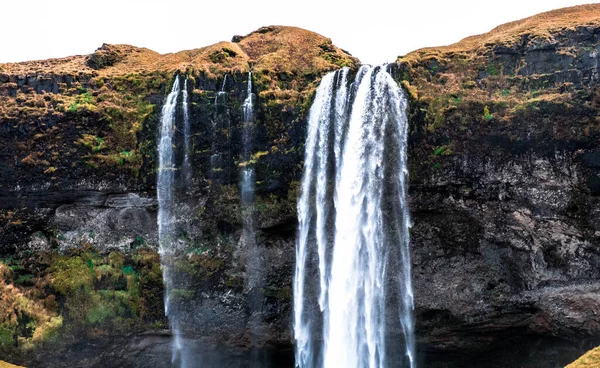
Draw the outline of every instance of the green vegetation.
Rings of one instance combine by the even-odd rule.
[[[71,113],[79,113],[88,112],[93,113],[97,111],[97,107],[95,106],[94,102],[90,93],[87,89],[82,87],[81,92],[71,103],[68,108],[67,111]]]
[[[227,58],[235,58],[238,54],[238,53],[226,47],[224,47],[219,50],[216,50],[209,55],[209,59],[214,63],[221,63],[225,62]]]
[[[491,76],[495,76],[499,75],[499,72],[497,64],[494,62],[490,62],[488,65],[487,69],[487,73]]]
[[[58,292],[64,295],[71,295],[80,292],[89,292],[93,285],[93,270],[91,269],[89,264],[79,257],[60,257],[54,264],[51,269],[52,279],[51,277],[50,285]],[[91,262],[91,258],[87,260]]]
[[[65,298],[64,307],[68,317],[69,326],[75,325],[80,328],[86,324],[95,325],[102,325],[109,328],[119,330],[137,323],[136,318],[139,314],[140,294],[136,273],[130,265],[128,269],[123,267],[123,258],[115,253],[110,253],[107,257],[103,257],[93,252],[85,252],[76,256],[59,256],[50,270],[50,286]]]
[[[433,152],[434,156],[448,156],[453,154],[452,148],[450,146],[446,145],[442,146],[435,148]]]
[[[486,105],[483,110],[483,117],[485,121],[489,121],[493,119],[493,117],[490,112],[489,107]]]
[[[28,349],[36,345],[54,340],[63,324],[63,317],[57,314],[56,305],[53,297],[41,298],[36,289],[26,289],[13,284],[13,272],[21,267],[14,259],[4,263],[0,263],[0,309],[0,351],[17,346]]]
[[[163,320],[162,312],[162,276],[157,255],[142,248],[128,256],[118,252],[101,255],[87,245],[80,249],[67,254],[45,253],[24,262],[12,259],[0,263],[0,305],[0,349],[30,349],[45,343],[55,342],[59,337],[88,335],[101,331],[111,332],[130,331],[140,328],[146,323],[161,324]],[[35,268],[35,274],[23,273],[26,266]],[[12,277],[16,269],[20,277]]]

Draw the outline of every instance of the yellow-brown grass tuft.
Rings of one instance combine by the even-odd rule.
[[[596,348],[589,351],[581,357],[574,362],[566,366],[565,368],[596,368],[600,367],[600,347],[596,347]]]

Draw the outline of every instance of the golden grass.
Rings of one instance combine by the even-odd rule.
[[[596,348],[589,351],[581,357],[574,362],[566,366],[565,368],[596,368],[600,367],[600,347],[596,347]]]
[[[4,361],[0,360],[0,368],[25,368],[20,366],[19,366],[8,363]]]
[[[243,37],[239,43],[223,42],[201,48],[162,55],[149,49],[126,45],[106,45],[102,47],[118,54],[123,58],[112,66],[96,70],[86,64],[86,56],[73,56],[64,58],[0,64],[0,72],[9,75],[35,75],[39,74],[58,75],[87,75],[97,77],[108,77],[133,73],[150,73],[156,71],[185,71],[191,69],[208,72],[216,70],[226,73],[249,71],[249,62],[257,68],[267,68],[275,70],[328,70],[338,67],[339,62],[349,65],[358,64],[357,60],[331,44],[330,40],[316,33],[295,27],[273,26],[262,28]],[[327,53],[339,60],[338,65],[321,57]],[[218,53],[234,51],[223,58],[219,58]],[[329,51],[324,51],[319,45],[328,45]]]
[[[32,338],[18,337],[19,345],[25,348],[32,347],[34,344],[42,342],[52,337],[62,326],[63,321],[62,316],[58,315],[56,310],[51,310],[46,306],[55,306],[54,298],[46,300],[39,300],[35,290],[24,291],[9,282],[11,275],[11,270],[0,262],[0,297],[0,328],[7,328],[12,329],[17,328],[19,322],[19,318],[27,317],[33,321],[28,324],[34,330]]]
[[[0,120],[9,119],[25,122],[38,122],[48,117],[61,118],[67,111],[105,114],[112,104],[132,111],[141,107],[139,96],[152,87],[157,94],[158,87],[177,71],[195,75],[202,73],[211,78],[218,78],[227,73],[247,73],[251,68],[264,74],[263,90],[305,90],[305,81],[293,80],[284,87],[277,85],[278,73],[285,72],[291,77],[315,76],[342,66],[358,66],[358,60],[331,44],[331,40],[313,32],[293,27],[272,26],[262,28],[245,36],[237,43],[224,41],[210,46],[163,55],[148,49],[125,45],[104,45],[92,55],[118,55],[114,64],[97,69],[91,68],[86,61],[89,56],[74,56],[56,59],[0,64],[0,80],[8,80],[0,84]],[[66,76],[73,80],[73,84],[58,83],[59,92],[39,94],[27,87],[17,88],[16,80],[26,77],[53,78]],[[87,101],[81,101],[83,83],[91,84],[97,91],[91,96],[85,95]],[[123,103],[124,92],[132,92],[132,83],[143,84],[134,95],[134,103],[130,98]],[[16,96],[9,95],[11,90],[16,92]],[[156,81],[157,85],[148,86]]]
[[[454,44],[446,46],[425,48],[414,51],[410,53],[403,59],[418,56],[440,52],[450,52],[473,51],[485,46],[487,44],[506,45],[510,45],[520,41],[521,36],[528,34],[531,38],[540,37],[542,38],[547,37],[553,32],[568,29],[574,29],[574,27],[584,25],[600,25],[600,4],[590,4],[558,9],[542,13],[526,18],[501,25],[487,33],[468,37]]]
[[[567,83],[560,85],[553,83],[543,84],[543,75],[521,75],[516,71],[505,72],[503,61],[492,52],[498,46],[513,48],[521,45],[525,39],[528,43],[525,47],[537,47],[553,44],[560,41],[555,52],[559,54],[567,53],[575,57],[581,52],[580,46],[566,46],[563,38],[567,36],[569,31],[581,26],[596,27],[600,25],[600,4],[592,4],[555,10],[499,26],[487,33],[466,38],[453,45],[420,49],[398,58],[397,62],[407,67],[407,74],[403,76],[405,87],[414,101],[419,101],[428,107],[426,120],[430,125],[427,129],[435,129],[443,124],[454,111],[460,111],[464,108],[488,105],[489,112],[493,119],[507,121],[515,114],[533,104],[541,102],[567,103],[571,96],[571,91]]]
[[[249,57],[256,70],[267,69],[275,72],[294,71],[301,73],[311,73],[316,70],[320,71],[337,69],[341,66],[350,66],[358,64],[358,60],[331,44],[331,40],[319,34],[296,27],[271,26],[260,29],[246,36],[239,42],[240,46]]]

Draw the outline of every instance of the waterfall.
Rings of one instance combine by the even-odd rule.
[[[228,74],[225,74],[223,80],[220,90],[217,91],[215,98],[215,105],[217,105],[219,101],[219,97],[228,95],[227,94],[226,87]]]
[[[244,122],[253,122],[254,107],[254,103],[253,98],[254,96],[252,92],[252,72],[249,72],[248,76],[247,91],[247,96],[243,103],[243,112]],[[247,135],[244,139],[248,139]]]
[[[298,203],[298,230],[294,292],[294,334],[296,341],[296,364],[300,367],[359,367],[380,368],[388,366],[415,367],[413,305],[410,264],[409,231],[410,222],[406,195],[407,183],[406,152],[407,122],[406,111],[407,103],[402,91],[385,68],[364,66],[358,72],[353,83],[349,86],[349,70],[345,68],[325,76],[317,90],[309,116],[301,194]],[[394,336],[400,336],[404,341],[401,357],[392,362],[390,348],[397,344]],[[316,266],[310,259],[318,259]]]
[[[161,257],[161,266],[163,273],[163,280],[165,287],[164,301],[165,307],[165,313],[169,320],[170,326],[174,335],[173,352],[173,362],[180,358],[182,347],[179,325],[170,302],[170,296],[175,280],[173,266],[177,248],[177,243],[175,239],[175,207],[173,194],[174,186],[174,175],[175,171],[173,149],[173,135],[175,127],[177,100],[180,90],[179,75],[174,80],[172,89],[166,99],[162,109],[161,118],[161,131],[158,149],[159,157],[159,166],[157,182],[159,249]]]
[[[252,137],[254,114],[254,104],[253,100],[254,96],[252,92],[252,72],[249,72],[247,88],[247,96],[243,103],[243,123],[242,142],[243,146],[242,157],[245,166],[243,167],[242,174],[241,189],[242,207],[251,208],[254,200],[254,173],[250,164],[252,145]],[[253,233],[251,226],[251,216],[244,216],[244,217],[244,230]]]
[[[262,317],[262,308],[264,300],[262,287],[264,283],[261,272],[261,255],[257,243],[256,237],[255,208],[254,204],[255,176],[251,161],[252,157],[253,142],[252,137],[254,125],[254,95],[252,91],[252,72],[248,73],[247,96],[243,103],[243,123],[242,142],[243,146],[242,157],[244,164],[241,181],[241,202],[243,227],[242,231],[241,242],[246,252],[246,278],[247,306],[249,313],[248,325],[251,349],[248,363],[248,367],[253,368],[263,367],[264,363],[255,343],[256,334],[265,333],[256,330],[256,326],[261,326]]]
[[[188,99],[189,99],[188,92],[188,77],[186,77],[182,91],[182,95],[183,99],[182,101],[184,124],[183,134],[184,136],[184,140],[183,144],[184,148],[184,156],[182,166],[182,171],[183,183],[187,188],[190,184],[192,176],[192,172],[190,160],[190,147],[191,131],[189,114]]]
[[[212,131],[213,136],[211,150],[212,154],[210,160],[212,180],[218,180],[218,176],[216,174],[222,170],[225,163],[223,157],[225,153],[220,150],[224,150],[230,153],[231,151],[229,135],[231,126],[230,123],[229,109],[227,97],[228,96],[227,87],[228,74],[225,74],[219,90],[216,92],[214,106],[215,104],[215,115],[212,121],[213,130]],[[221,133],[226,132],[226,146],[219,146],[219,133]],[[224,125],[223,119],[225,119],[227,124],[227,128]],[[230,181],[227,178],[226,182]],[[224,178],[220,177],[222,181]]]
[[[161,114],[161,131],[158,149],[159,157],[159,165],[157,183],[157,195],[159,206],[158,216],[159,244],[161,254],[169,254],[171,247],[169,236],[173,234],[174,215],[173,210],[174,205],[173,200],[174,169],[173,150],[173,135],[175,128],[175,120],[177,103],[177,99],[180,89],[179,77],[176,77],[171,91],[167,97],[163,106]],[[168,309],[168,303],[165,304]]]

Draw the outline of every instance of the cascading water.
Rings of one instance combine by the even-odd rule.
[[[179,77],[176,77],[171,91],[167,97],[163,106],[161,116],[161,134],[158,148],[159,158],[159,166],[157,182],[159,250],[161,257],[161,265],[163,273],[163,280],[165,287],[165,313],[168,318],[174,336],[173,351],[173,361],[180,359],[182,347],[180,333],[179,323],[174,316],[174,311],[171,305],[170,294],[173,288],[174,278],[173,267],[178,245],[175,239],[175,229],[174,178],[175,170],[173,148],[173,137],[175,129],[177,98],[180,92],[180,84]]]
[[[243,227],[242,240],[246,248],[249,255],[247,267],[247,284],[248,290],[252,290],[256,289],[258,285],[257,274],[258,263],[254,224],[254,172],[250,164],[252,145],[252,135],[254,120],[254,96],[252,92],[252,72],[248,73],[247,96],[243,103],[243,130],[242,139],[243,147],[242,158],[245,163],[242,171],[241,186],[241,198]]]
[[[348,86],[349,69],[345,68],[327,75],[323,78],[310,111],[306,144],[304,172],[298,208],[299,229],[297,242],[294,293],[294,333],[296,341],[296,364],[300,367],[380,368],[390,366],[415,367],[413,296],[410,276],[409,219],[407,199],[406,139],[407,133],[406,100],[401,90],[385,68],[364,66],[358,72],[352,85]],[[405,340],[401,355],[395,354],[398,336]],[[312,277],[318,273],[318,290]],[[310,261],[317,258],[316,266]]]
[[[252,346],[250,353],[249,368],[259,368],[265,365],[260,353],[254,345],[255,334],[260,333],[255,326],[261,326],[263,297],[262,290],[263,282],[260,270],[261,264],[260,252],[256,240],[255,227],[254,198],[255,182],[254,171],[251,165],[252,139],[254,120],[254,95],[252,91],[252,72],[248,73],[247,96],[243,103],[243,119],[244,123],[242,139],[243,147],[242,158],[245,164],[242,170],[241,187],[241,196],[242,218],[243,225],[241,241],[246,250],[246,289],[248,296],[248,308],[250,315],[248,323],[248,327],[250,334],[250,342]]]
[[[215,105],[217,105],[219,101],[219,98],[227,95],[226,87],[227,83],[227,79],[228,75],[226,74],[225,73],[221,87],[219,91],[217,91],[215,98]]]
[[[231,152],[230,139],[231,122],[230,118],[228,101],[227,98],[228,94],[227,89],[228,74],[224,74],[223,81],[220,90],[216,92],[215,99],[216,114],[213,119],[212,130],[213,137],[211,151],[212,153],[210,161],[211,167],[211,173],[213,180],[217,180],[218,176],[215,174],[223,170],[223,165],[225,164],[223,155],[227,153],[222,151]],[[219,141],[218,132],[225,132],[226,136],[226,144],[225,146],[217,144]],[[227,127],[223,126],[226,121]],[[229,182],[228,177],[226,182]]]
[[[192,171],[190,159],[190,148],[191,132],[189,112],[188,101],[189,98],[188,93],[188,77],[186,77],[182,91],[182,98],[183,115],[184,121],[183,127],[184,143],[183,141],[184,156],[182,166],[182,172],[183,184],[188,188],[191,181],[192,175]]]
[[[252,92],[252,72],[249,71],[247,89],[247,96],[243,103],[243,124],[242,141],[243,147],[242,158],[245,163],[245,165],[242,171],[241,191],[242,201],[242,207],[247,207],[252,206],[254,199],[254,175],[253,170],[249,164],[252,147],[252,134],[254,118],[254,96]],[[250,220],[252,216],[243,216],[248,218],[244,222],[244,230],[251,232],[253,232]]]

